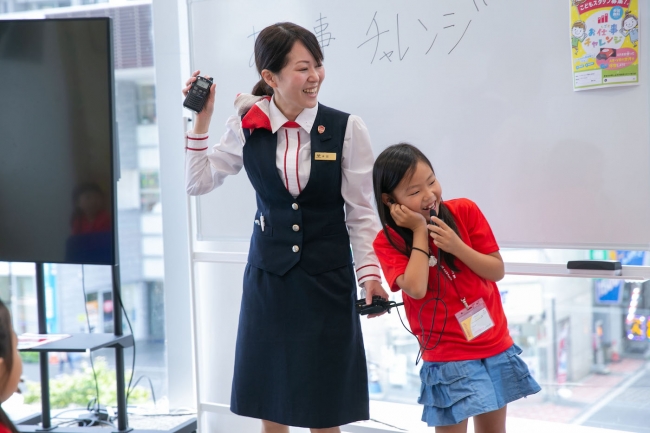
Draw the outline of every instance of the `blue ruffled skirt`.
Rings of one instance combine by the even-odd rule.
[[[425,362],[420,371],[421,384],[421,393],[418,402],[424,406],[422,420],[429,426],[442,426],[456,424],[472,416],[497,410],[518,399],[538,392],[542,389],[532,377],[524,361],[518,356],[523,350],[514,344],[504,352],[489,358],[466,361],[444,362]]]

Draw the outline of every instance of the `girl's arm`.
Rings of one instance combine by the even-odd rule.
[[[413,247],[408,264],[403,275],[400,275],[396,280],[397,285],[408,295],[415,299],[422,299],[426,294],[428,288],[429,266],[429,260],[428,231],[426,222],[423,216],[412,211],[405,206],[393,203],[390,207],[391,214],[397,225],[413,230]]]
[[[438,218],[434,217],[433,218],[437,225],[427,225],[436,246],[441,249],[452,254],[460,260],[479,276],[485,279],[496,282],[500,280],[504,277],[505,273],[503,261],[498,251],[490,254],[483,254],[473,249],[462,241],[453,230],[448,225]]]

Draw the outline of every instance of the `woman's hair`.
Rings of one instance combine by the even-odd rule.
[[[412,177],[419,161],[428,165],[434,171],[429,159],[417,148],[407,143],[400,143],[388,147],[377,157],[373,169],[373,181],[374,191],[378,213],[386,237],[393,247],[406,256],[410,256],[413,242],[413,232],[409,229],[398,226],[392,217],[388,206],[382,202],[382,193],[391,194],[403,179]],[[438,217],[443,221],[458,235],[458,229],[452,214],[439,196],[439,212]],[[456,272],[460,271],[455,264],[455,256],[440,249],[441,260]],[[393,229],[405,242],[396,242],[387,227]]]
[[[272,25],[265,28],[258,34],[254,47],[254,51],[256,67],[260,75],[265,69],[275,74],[279,73],[286,65],[288,61],[288,55],[296,42],[301,42],[312,55],[319,64],[323,61],[324,57],[316,36],[305,28],[289,22],[285,22]],[[259,82],[253,87],[252,94],[258,96],[273,96],[273,89],[261,78]]]
[[[11,315],[6,305],[0,300],[0,356],[4,361],[5,369],[6,373],[5,382],[0,384],[0,387],[4,387],[9,379],[10,373],[13,369],[15,349],[13,345],[13,328],[11,320]],[[1,424],[9,428],[13,433],[17,433],[17,430],[0,405],[0,424]]]
[[[638,26],[638,17],[629,11],[627,11],[623,19],[622,24],[623,24],[629,19],[634,19],[636,23],[636,26],[634,27]]]

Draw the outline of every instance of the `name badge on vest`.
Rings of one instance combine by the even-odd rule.
[[[336,161],[336,153],[332,152],[316,152],[315,155],[315,159],[316,161],[320,160],[325,161]]]

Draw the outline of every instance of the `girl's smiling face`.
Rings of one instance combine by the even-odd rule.
[[[393,199],[399,204],[404,205],[413,211],[419,213],[424,216],[427,221],[429,220],[430,210],[433,207],[438,214],[442,191],[441,186],[430,166],[424,162],[418,161],[416,167],[411,176],[405,176],[392,193]],[[384,194],[383,201],[387,204],[391,197],[387,194]]]
[[[623,24],[625,30],[630,30],[636,27],[638,23],[636,19],[634,17],[630,17],[626,19]]]
[[[287,63],[279,73],[274,74],[267,70],[262,71],[265,80],[274,90],[274,99],[277,106],[288,119],[292,121],[306,108],[312,108],[316,106],[319,89],[325,77],[325,71],[323,65],[313,57],[309,50],[300,42],[296,42],[287,57]]]
[[[584,29],[583,29],[580,27],[573,27],[572,32],[574,37],[579,38],[584,34]]]

